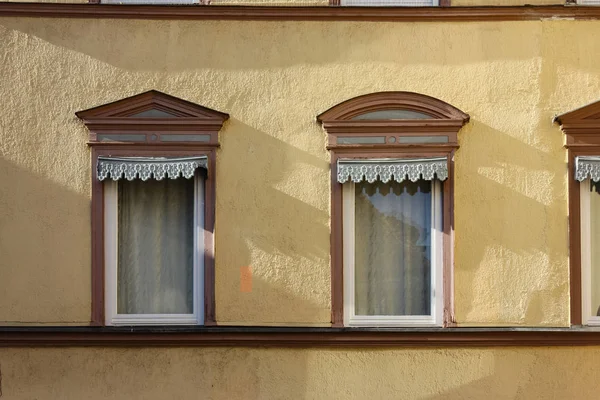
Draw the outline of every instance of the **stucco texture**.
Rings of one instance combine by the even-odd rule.
[[[241,22],[229,21],[152,21],[3,18],[0,24],[0,209],[0,320],[5,324],[86,324],[90,314],[90,163],[86,128],[73,113],[151,89],[155,89],[231,114],[221,132],[217,166],[216,245],[216,313],[220,324],[326,325],[330,322],[329,195],[329,154],[325,148],[326,136],[314,117],[337,103],[361,94],[393,90],[415,91],[442,99],[470,114],[472,121],[459,132],[460,148],[456,154],[455,257],[455,302],[458,325],[488,325],[568,326],[569,316],[566,163],[562,132],[551,121],[553,116],[599,99],[600,42],[580,38],[600,33],[600,21],[551,21],[464,23]],[[252,292],[240,291],[240,268],[252,267]]]
[[[0,349],[3,394],[6,399],[59,399],[63,400],[96,399],[164,399],[166,393],[168,398],[217,400],[244,399],[409,399],[413,400],[492,399],[598,399],[597,365],[600,360],[600,348],[581,348],[479,349],[334,350],[232,349],[190,348],[156,349],[121,348],[99,349]]]

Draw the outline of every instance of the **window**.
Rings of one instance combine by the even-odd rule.
[[[122,158],[98,157],[98,178],[104,181],[105,278],[107,295],[105,303],[106,323],[111,325],[154,324],[201,324],[203,320],[203,298],[201,294],[203,277],[203,244],[204,180],[206,160],[206,156],[193,158]]]
[[[600,127],[600,102],[596,102],[556,117],[554,121],[559,123],[566,136],[566,146],[568,153],[569,223],[571,316],[571,325],[591,325],[600,326],[600,248],[598,244],[600,240]]]
[[[584,180],[580,184],[581,231],[582,307],[582,324],[600,326],[600,246],[596,245],[600,242],[600,182],[596,181],[591,177],[581,176]],[[600,172],[600,157],[577,157],[576,162],[578,170],[588,167]]]
[[[92,323],[99,325],[159,325],[214,324],[214,262],[213,258],[215,150],[218,145],[218,132],[228,115],[155,91],[151,91],[119,101],[76,113],[89,127],[93,174],[92,195]]]
[[[190,4],[200,4],[198,3],[205,4],[199,0],[90,0],[91,3],[114,4],[177,4],[181,5]]]
[[[343,6],[356,6],[387,7],[385,6],[394,7],[400,6],[409,7],[417,7],[440,6],[450,6],[450,0],[330,0],[330,5]]]
[[[340,0],[340,5],[345,6],[410,6],[414,7],[419,6],[438,6],[438,0]]]
[[[357,97],[335,106],[318,117],[328,134],[328,148],[331,152],[332,178],[332,325],[337,326],[447,326],[453,322],[452,291],[452,248],[453,160],[458,131],[469,118],[467,114],[439,100],[419,94],[404,92],[385,92]]]

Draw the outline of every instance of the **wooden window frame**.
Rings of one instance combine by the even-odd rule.
[[[443,326],[455,326],[453,297],[453,247],[454,225],[453,217],[454,199],[454,155],[458,147],[457,135],[462,126],[469,121],[469,115],[449,104],[429,96],[410,92],[381,92],[356,97],[338,104],[318,116],[317,121],[321,123],[328,135],[328,143],[327,148],[330,152],[331,164],[331,270],[332,312],[331,319],[332,327],[344,327],[343,258],[343,185],[338,182],[336,166],[339,158],[408,158],[445,157],[448,161],[448,178],[442,182],[443,198],[443,293],[444,299]],[[432,119],[376,120],[352,120],[353,117],[375,111],[393,110],[403,109],[432,115]],[[448,143],[421,143],[401,144],[396,140],[392,144],[389,139],[392,136],[448,136]],[[385,144],[337,144],[338,136],[386,137]]]
[[[203,290],[204,302],[204,326],[216,325],[214,283],[215,279],[214,264],[215,191],[216,183],[216,151],[219,147],[218,134],[228,115],[157,91],[153,90],[83,111],[76,112],[76,116],[83,120],[90,133],[88,144],[91,148],[92,186],[91,213],[92,293],[91,326],[105,326],[105,309],[104,210],[105,206],[104,185],[97,177],[97,169],[98,157],[105,156],[130,157],[178,157],[206,155],[208,167],[204,190],[204,286]],[[173,118],[132,117],[135,113],[155,109],[172,114]],[[198,142],[191,136],[189,141],[177,141],[161,142],[162,138],[171,135],[204,135],[206,141]],[[145,135],[145,141],[128,142],[118,141],[118,136],[128,134]],[[113,141],[101,141],[99,135],[105,136],[117,135]]]
[[[568,156],[568,202],[569,246],[570,296],[571,325],[582,325],[583,318],[582,311],[582,281],[581,202],[581,184],[588,181],[579,182],[575,178],[575,161],[577,156],[587,156],[600,155],[600,100],[575,110],[565,113],[554,118],[554,122],[559,124],[566,137],[565,144]]]

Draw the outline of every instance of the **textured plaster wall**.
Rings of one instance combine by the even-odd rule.
[[[566,164],[562,133],[551,121],[552,116],[599,99],[600,42],[579,39],[600,33],[600,22],[548,21],[489,23],[422,23],[151,21],[0,18],[0,237],[0,320],[5,324],[86,324],[89,320],[90,298],[90,169],[87,130],[73,113],[153,88],[231,114],[222,131],[217,174],[216,286],[217,318],[220,324],[275,324],[328,325],[330,318],[329,215],[329,167],[324,134],[314,116],[343,100],[365,93],[388,90],[415,91],[440,98],[471,114],[471,122],[459,133],[460,150],[456,153],[455,262],[456,315],[460,325],[496,325],[567,326],[569,318]],[[252,267],[253,281],[251,293],[240,292],[240,267]]]
[[[400,399],[423,400],[484,399],[598,399],[597,365],[600,360],[600,348],[583,348],[549,348],[443,349],[319,350],[177,348],[169,349],[114,348],[106,349],[1,349],[2,391],[5,399],[57,399],[64,400],[95,399],[162,399],[166,398],[219,400],[242,399]]]

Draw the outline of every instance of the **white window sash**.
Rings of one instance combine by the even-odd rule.
[[[592,267],[591,258],[591,252],[592,248],[591,239],[591,229],[590,198],[591,194],[589,186],[591,181],[587,179],[580,183],[580,211],[581,243],[581,268],[582,308],[582,324],[592,326],[600,326],[600,317],[594,315],[591,303],[591,272]]]
[[[107,325],[203,325],[204,317],[204,214],[205,205],[204,196],[204,179],[196,175],[194,179],[194,242],[196,246],[193,256],[193,314],[118,314],[117,310],[118,244],[118,182],[110,180],[104,183],[104,203],[105,269],[105,321]]]
[[[432,223],[431,246],[432,257],[431,274],[431,315],[392,316],[374,316],[356,315],[355,310],[355,184],[351,182],[343,183],[343,270],[344,292],[344,325],[349,326],[383,326],[418,327],[443,326],[443,254],[442,207],[441,182],[433,179],[432,184],[431,219]]]

